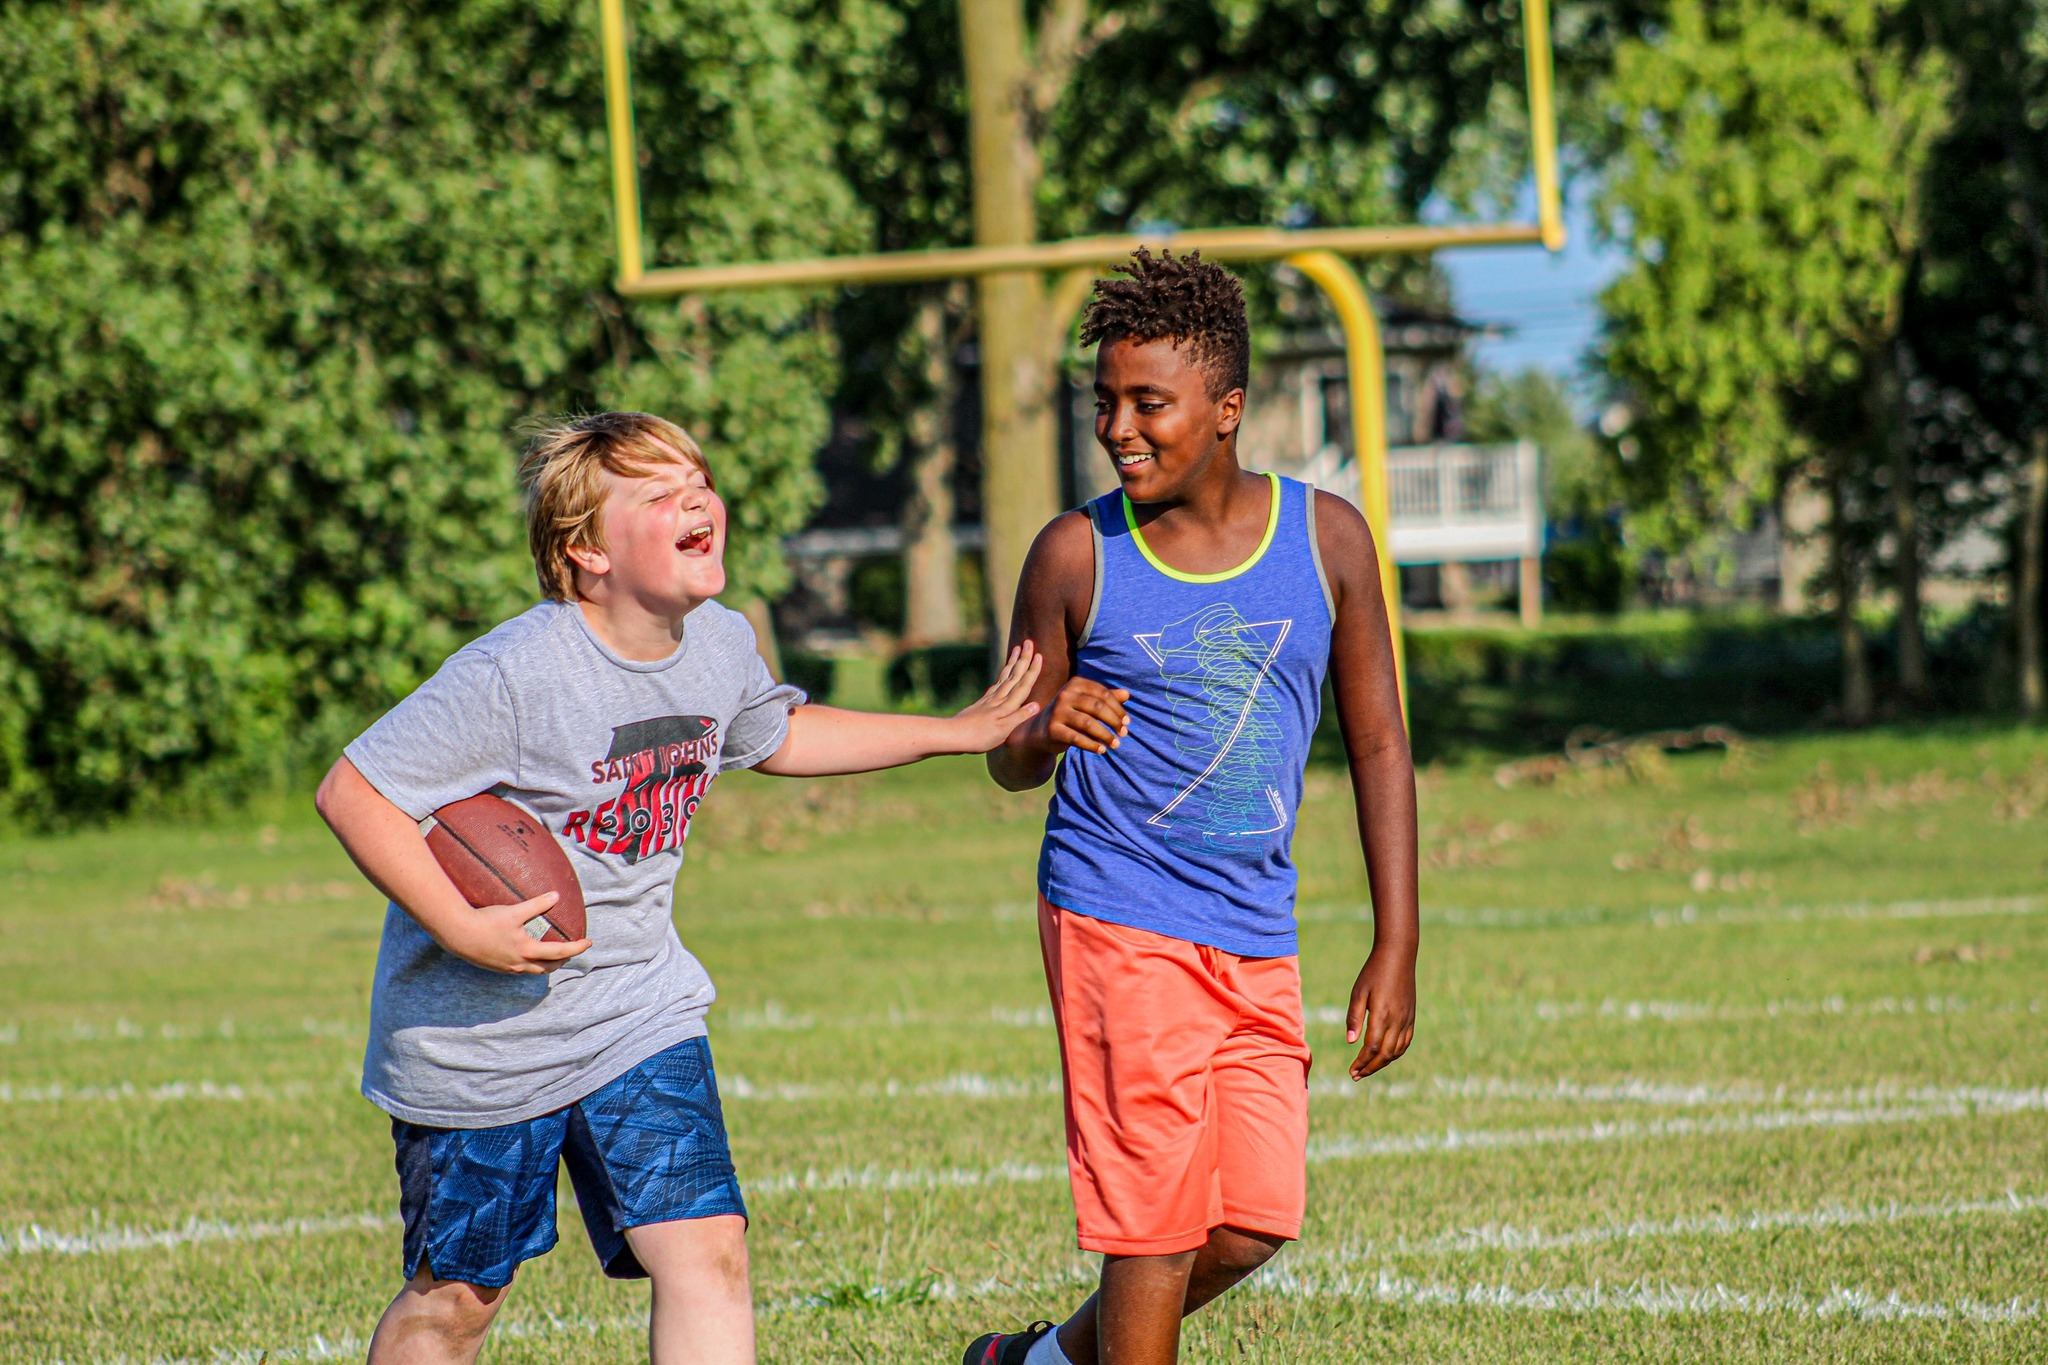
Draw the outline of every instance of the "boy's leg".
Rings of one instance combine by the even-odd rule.
[[[468,1365],[476,1360],[488,1329],[510,1288],[487,1288],[456,1281],[438,1280],[424,1267],[405,1284],[380,1318],[368,1352],[369,1365]]]
[[[731,1214],[644,1225],[627,1229],[625,1236],[636,1258],[652,1280],[652,1314],[650,1326],[650,1359],[653,1365],[751,1365],[755,1358],[754,1324],[744,1218]]]
[[[657,1054],[570,1108],[564,1155],[588,1232],[607,1276],[653,1279],[650,1351],[654,1365],[753,1365],[754,1336],[743,1199],[734,1173],[707,1040],[697,1036]]]
[[[441,1129],[392,1120],[404,1228],[403,1269],[407,1282],[380,1318],[369,1352],[370,1365],[465,1365],[474,1361],[520,1263],[546,1253],[556,1242],[554,1187],[567,1123],[559,1112],[519,1123],[484,1129]]]
[[[1215,1229],[1202,1249],[1176,1257],[1105,1257],[1101,1286],[1057,1331],[1061,1351],[1073,1365],[1124,1365],[1128,1362],[1172,1361],[1177,1351],[1179,1319],[1197,1311],[1264,1265],[1284,1243],[1282,1238],[1224,1227]],[[1172,1310],[1178,1290],[1178,1310]]]
[[[1106,1253],[1101,1287],[1056,1333],[1060,1353],[1075,1365],[1170,1365],[1177,1357],[1179,1321],[1250,1275],[1300,1232],[1307,1128],[1308,1051],[1302,1024],[1298,968],[1292,958],[1250,959],[1095,922],[1041,900],[1041,933],[1065,1073],[1070,1163],[1084,1246]],[[1212,1176],[1206,1240],[1186,1251],[1138,1245],[1163,1206],[1182,1205],[1165,1220],[1178,1227],[1193,1213],[1189,1175]],[[996,1338],[989,1359],[1009,1364],[1004,1338]]]

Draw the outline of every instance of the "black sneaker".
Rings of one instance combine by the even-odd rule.
[[[1033,1322],[1024,1332],[1008,1334],[989,1333],[977,1338],[968,1346],[963,1358],[963,1365],[1022,1365],[1027,1354],[1038,1340],[1054,1329],[1054,1324],[1044,1321]]]

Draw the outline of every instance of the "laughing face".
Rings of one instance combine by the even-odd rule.
[[[1135,504],[1177,500],[1228,447],[1242,415],[1244,393],[1233,388],[1220,398],[1210,396],[1210,377],[1185,348],[1177,348],[1170,339],[1142,340],[1127,337],[1104,342],[1098,350],[1094,388],[1097,402],[1095,437],[1111,458],[1125,493]]]
[[[572,550],[571,555],[586,573],[608,577],[610,593],[634,600],[655,614],[678,617],[725,590],[724,557],[727,513],[705,470],[684,459],[675,464],[658,465],[641,478],[607,474],[609,492],[603,513],[604,550]]]

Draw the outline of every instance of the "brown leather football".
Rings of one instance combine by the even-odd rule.
[[[555,905],[544,914],[547,930],[537,936],[549,941],[574,941],[586,936],[586,912],[580,884],[566,854],[538,818],[511,801],[486,793],[454,802],[435,811],[426,842],[444,871],[473,906],[482,907],[518,903],[552,890],[561,894]]]

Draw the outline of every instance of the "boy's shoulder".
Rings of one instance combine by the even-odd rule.
[[[678,677],[720,672],[752,661],[758,650],[752,625],[745,615],[713,601],[703,602],[687,616],[678,669],[662,665],[635,665],[618,659],[598,641],[583,620],[575,603],[544,601],[503,622],[456,651],[449,663],[489,664],[510,682],[520,678],[545,682],[568,676],[565,667],[572,659],[582,666],[611,664],[623,673],[665,673]]]
[[[570,614],[576,610],[573,605],[551,600],[545,600],[502,622],[464,646],[457,653],[474,653],[501,663],[508,662],[538,647],[548,647],[560,640],[565,630],[574,631],[575,625]]]

